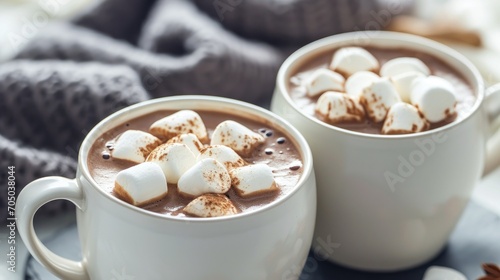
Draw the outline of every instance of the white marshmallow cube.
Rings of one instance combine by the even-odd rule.
[[[442,121],[451,116],[456,115],[455,108],[457,99],[453,85],[443,78],[436,76],[430,76],[423,79],[419,79],[413,83],[411,91],[411,103],[416,106],[419,110],[429,122],[434,123]]]
[[[345,78],[341,75],[337,73],[327,69],[318,69],[309,76],[305,81],[305,85],[307,92],[308,97],[314,97],[326,91],[344,91],[344,86]]]
[[[319,98],[315,106],[315,110],[317,114],[324,118],[328,123],[353,122],[359,122],[363,120],[365,115],[365,112],[359,101],[352,97],[346,94],[338,92],[326,92]]]
[[[189,196],[198,196],[207,193],[225,193],[231,188],[231,179],[228,172],[223,164],[220,163],[214,159],[207,158],[200,161],[182,175],[178,182],[178,188],[180,193]]]
[[[379,67],[379,63],[377,59],[370,53],[366,50],[362,48],[358,47],[345,47],[336,51],[334,55],[331,63],[329,68],[332,70],[348,76],[360,71],[376,71]]]
[[[187,205],[184,207],[183,212],[191,216],[200,217],[216,217],[233,215],[238,213],[237,209],[231,201],[231,200],[224,195],[218,194],[206,194],[198,197],[193,200]]]
[[[430,75],[430,69],[419,59],[411,57],[399,57],[390,60],[383,64],[380,70],[380,76],[385,77],[392,77],[403,73],[410,72],[419,72],[426,76]]]
[[[361,96],[364,89],[380,78],[377,74],[367,71],[361,71],[355,73],[348,78],[345,84],[345,92],[350,96],[354,98],[359,100],[360,96]]]
[[[116,177],[114,191],[120,197],[128,203],[138,206],[160,199],[167,195],[168,191],[166,179],[161,169],[156,163],[145,162],[120,171]]]
[[[190,148],[185,144],[175,143],[170,144],[164,144],[158,147],[151,152],[147,159],[148,162],[153,162],[159,165],[167,178],[167,182],[173,184],[177,184],[181,176],[189,169],[196,164],[196,158]]]
[[[392,105],[388,113],[382,129],[382,134],[406,134],[420,132],[428,128],[428,124],[426,120],[422,117],[416,107],[411,105],[403,102],[399,102],[393,105]]]
[[[184,144],[188,146],[195,156],[199,155],[204,146],[203,145],[196,136],[195,134],[189,133],[188,134],[184,134],[178,135],[172,138],[167,141],[167,144],[177,143]]]
[[[265,140],[263,136],[232,120],[226,120],[228,121],[221,122],[215,129],[212,135],[211,141],[210,145],[223,145],[227,146],[231,148],[237,153],[241,156],[245,157],[251,155],[254,149],[264,142]]]
[[[146,132],[138,130],[127,130],[117,137],[111,151],[111,154],[113,158],[131,161],[132,162],[139,163],[144,162],[147,157],[151,151],[161,144],[160,139]]]
[[[212,158],[216,160],[224,165],[228,171],[233,168],[238,167],[244,166],[246,163],[235,151],[228,147],[223,145],[215,145],[204,148],[200,154],[197,158],[197,162],[206,158]]]
[[[206,128],[199,114],[191,110],[181,110],[157,121],[152,124],[149,129],[150,133],[165,141],[169,139],[178,135],[183,134],[191,133],[195,134],[200,141],[205,141],[208,136]]]
[[[410,72],[406,72],[399,74],[395,75],[390,78],[397,91],[399,94],[402,101],[409,103],[411,102],[411,90],[413,83],[419,79],[425,78],[426,76],[420,72],[412,71],[408,71]]]
[[[396,103],[401,101],[399,95],[394,87],[388,78],[381,78],[374,82],[368,87],[364,89],[362,95],[360,99],[363,105],[368,116],[375,122],[380,122],[384,120],[391,106]]]
[[[265,164],[255,164],[236,168],[230,171],[230,175],[232,180],[232,185],[240,196],[245,197],[256,195],[264,193],[278,190],[274,178],[271,168]]]
[[[430,266],[425,272],[424,277],[423,275],[423,280],[467,280],[467,277],[465,275],[458,271],[447,267],[437,266]]]

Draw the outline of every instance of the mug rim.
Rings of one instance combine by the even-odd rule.
[[[485,94],[485,86],[484,81],[478,69],[466,57],[450,47],[436,41],[420,36],[405,33],[389,31],[357,31],[338,34],[323,38],[310,43],[300,48],[291,54],[284,62],[279,69],[276,80],[277,94],[281,94],[289,105],[302,116],[315,123],[327,129],[353,136],[375,139],[409,139],[423,137],[449,130],[467,120],[477,113],[483,102]],[[394,42],[411,43],[416,46],[436,50],[440,54],[429,54],[440,59],[447,57],[463,65],[471,73],[468,74],[462,69],[452,66],[451,67],[466,78],[472,80],[467,80],[471,86],[476,99],[468,114],[463,118],[440,127],[425,131],[409,134],[398,134],[394,135],[376,134],[359,132],[338,127],[324,122],[311,115],[304,113],[292,99],[287,88],[287,76],[292,68],[296,65],[304,61],[304,57],[311,56],[317,53],[323,52],[330,48],[331,50],[343,45],[342,43],[350,42],[348,46],[361,46],[375,44],[382,42]],[[355,40],[367,40],[369,43],[354,43]],[[424,52],[426,51],[404,45],[404,48],[413,49]]]
[[[121,109],[113,113],[102,120],[91,129],[84,139],[78,153],[78,170],[83,176],[98,193],[113,203],[138,213],[148,215],[148,216],[172,221],[195,223],[212,223],[218,221],[228,221],[237,220],[264,212],[280,205],[290,199],[296,192],[305,187],[307,181],[313,174],[313,163],[312,153],[307,142],[300,132],[286,120],[271,111],[253,104],[229,98],[215,96],[193,95],[178,95],[151,99],[134,104]],[[234,106],[238,109],[242,109],[248,114],[258,116],[274,125],[283,132],[294,139],[293,142],[297,147],[302,158],[303,170],[302,174],[295,186],[288,193],[257,209],[228,216],[216,217],[185,217],[171,216],[147,210],[123,201],[101,188],[91,175],[88,166],[88,154],[96,139],[106,132],[120,124],[135,118],[127,115],[134,112],[139,112],[147,107],[154,108],[164,103],[181,102],[188,102],[193,101],[205,103],[222,103],[228,106]],[[162,109],[158,108],[148,110],[138,114],[140,116],[157,111]],[[195,105],[190,106],[174,109],[166,108],[163,110],[178,110],[189,109]],[[236,115],[229,112],[228,115]]]

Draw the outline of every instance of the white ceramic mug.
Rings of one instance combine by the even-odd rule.
[[[277,83],[271,106],[271,110],[286,119],[300,131],[307,140],[313,152],[318,191],[318,209],[313,248],[322,244],[318,240],[328,240],[338,243],[339,247],[327,256],[330,261],[353,268],[376,271],[394,271],[419,265],[437,255],[443,248],[469,200],[471,192],[481,176],[485,160],[489,123],[486,117],[484,104],[488,101],[490,117],[498,116],[500,90],[491,89],[489,95],[485,97],[484,83],[478,71],[466,58],[446,46],[424,38],[397,33],[375,31],[347,33],[333,36],[312,43],[296,51],[284,62],[277,76]],[[301,111],[287,92],[287,84],[291,76],[302,63],[322,53],[330,52],[339,47],[352,45],[410,49],[434,55],[461,73],[470,84],[476,97],[476,101],[468,117],[437,129],[409,135],[378,135],[358,133],[329,125]],[[500,131],[490,140],[487,171],[493,169],[500,159]]]
[[[316,208],[316,191],[311,152],[305,140],[298,131],[281,118],[270,112],[259,107],[230,99],[202,96],[181,96],[164,98],[148,101],[126,108],[110,116],[98,124],[85,138],[79,152],[77,176],[74,180],[58,177],[49,177],[36,180],[25,187],[19,195],[16,211],[19,232],[29,251],[38,261],[54,274],[63,279],[229,279],[297,279],[307,257],[311,243],[314,227]],[[295,188],[288,194],[257,210],[226,217],[207,218],[169,217],[133,206],[118,199],[99,187],[92,178],[87,167],[87,155],[92,144],[104,132],[120,124],[145,114],[159,110],[177,110],[182,109],[200,109],[233,114],[247,118],[264,121],[286,133],[296,144],[303,160],[303,174]],[[35,234],[32,222],[34,214],[40,206],[54,199],[68,199],[77,206],[77,225],[83,256],[80,262],[70,261],[54,254],[43,245]]]

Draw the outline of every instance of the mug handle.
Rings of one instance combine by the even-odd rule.
[[[18,230],[22,239],[29,251],[34,257],[39,262],[51,272],[60,278],[65,279],[87,280],[89,277],[85,268],[85,263],[72,261],[57,255],[45,247],[36,234],[34,229],[33,222],[34,215],[41,206],[53,200],[60,199],[68,200],[75,204],[79,209],[84,210],[84,196],[81,188],[76,181],[61,177],[47,177],[36,180],[27,185],[21,192],[18,197],[16,208],[16,214]]]
[[[488,140],[487,144],[487,148],[486,161],[483,176],[489,173],[493,170],[500,165],[500,83],[492,86],[487,89],[486,93],[485,102],[485,106],[488,119],[490,127],[491,135]]]

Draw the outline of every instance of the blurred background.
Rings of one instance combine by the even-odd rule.
[[[384,29],[394,30],[418,34],[433,38],[453,47],[469,57],[480,69],[489,84],[500,82],[500,72],[496,66],[500,64],[500,2],[495,0],[468,1],[464,0],[412,0],[412,8],[407,12],[411,18],[402,19]],[[4,61],[14,56],[30,39],[35,37],[37,33],[41,32],[49,25],[49,21],[69,19],[96,4],[99,0],[0,0],[0,61]],[[215,11],[217,1],[208,0],[196,2],[210,2],[201,6],[212,6]]]

